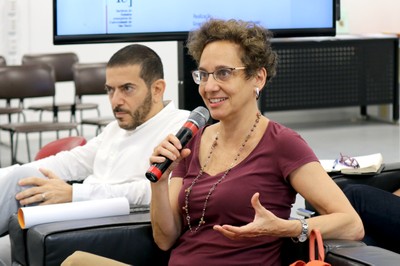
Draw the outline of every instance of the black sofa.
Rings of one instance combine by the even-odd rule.
[[[16,217],[10,219],[11,241],[13,266],[24,265],[38,266],[43,265],[49,266],[54,265],[60,265],[62,261],[76,250],[86,251],[137,266],[149,265],[154,266],[161,266],[168,265],[169,253],[159,249],[153,241],[151,226],[148,213],[135,213],[128,215],[104,218],[60,222],[38,225],[26,230],[20,230]],[[354,266],[361,265],[397,265],[400,261],[400,255],[377,247],[367,246],[362,242],[358,241],[334,240],[325,240],[326,261],[334,265],[350,265]],[[282,265],[288,265],[298,259],[308,260],[308,243],[295,243],[290,239],[285,239],[282,249]]]
[[[13,265],[48,265],[60,265],[62,261],[76,250],[81,250],[108,257],[134,265],[167,265],[169,254],[159,249],[153,241],[149,212],[139,212],[128,215],[51,223],[38,225],[26,230],[22,230],[19,226],[17,216],[10,217],[10,237],[12,253],[12,259]]]
[[[40,265],[59,265],[65,258],[76,250],[81,250],[104,256],[137,266],[144,265],[167,265],[169,254],[159,249],[153,241],[149,213],[140,211],[129,215],[101,218],[60,222],[37,225],[27,230],[20,230],[16,215],[12,217],[9,224],[13,265],[29,265],[33,266]],[[334,265],[400,265],[400,254],[376,247],[368,246],[359,241],[325,240],[326,261]],[[331,176],[341,188],[350,183],[364,183],[382,188],[392,192],[400,186],[400,164],[391,164],[385,166],[381,174],[366,176],[346,176],[339,174]],[[298,259],[308,260],[308,243],[293,243],[290,239],[286,239],[282,248],[282,265],[288,265]]]

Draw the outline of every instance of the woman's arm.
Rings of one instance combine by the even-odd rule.
[[[328,175],[318,162],[311,162],[297,169],[289,175],[289,179],[295,190],[299,193],[317,210],[320,215],[312,218],[307,219],[310,231],[314,228],[318,228],[326,239],[343,239],[358,240],[363,238],[364,234],[364,230],[362,222],[360,218],[342,191]],[[299,221],[298,232],[300,235],[301,227]]]
[[[338,186],[332,180],[326,173],[322,167],[318,162],[311,162],[299,168],[289,175],[289,180],[295,189],[299,193],[316,208],[320,216],[307,219],[309,232],[314,228],[318,228],[322,233],[324,238],[331,239],[341,239],[358,240],[363,238],[364,234],[363,225],[360,218]],[[234,239],[254,237],[265,235],[279,237],[296,237],[300,235],[302,231],[302,226],[300,221],[296,220],[288,220],[279,218],[270,211],[264,208],[259,201],[260,193],[255,193],[251,199],[251,203],[255,211],[254,221],[243,226],[219,225],[215,225],[214,229],[229,238]]]
[[[171,248],[181,233],[182,229],[182,222],[178,205],[178,197],[180,189],[182,186],[182,178],[171,178],[169,185],[168,182],[161,180],[156,183],[151,183],[152,191],[151,208],[150,208],[152,228],[153,228],[153,236],[156,243],[162,250],[167,250]]]
[[[150,158],[150,164],[159,163],[163,162],[167,158],[173,161],[170,167],[165,171],[160,179],[156,182],[151,184],[151,203],[150,208],[151,220],[153,231],[153,236],[156,243],[162,250],[167,250],[172,247],[180,235],[182,230],[182,220],[179,209],[178,198],[182,185],[182,178],[178,177],[168,178],[171,172],[182,158],[186,157],[190,154],[190,150],[186,149],[183,149],[178,139],[174,135],[170,135],[155,148],[153,154]]]

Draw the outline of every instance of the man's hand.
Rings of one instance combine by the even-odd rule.
[[[32,177],[28,177],[20,180],[19,183],[20,186],[34,186],[24,190],[16,195],[16,200],[20,201],[20,205],[28,205],[34,203],[40,203],[40,205],[60,203],[71,202],[72,200],[72,186],[68,184],[63,180],[62,180],[52,172],[49,170],[40,168],[40,172],[48,178]]]

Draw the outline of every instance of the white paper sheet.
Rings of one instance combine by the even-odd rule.
[[[95,218],[120,215],[125,215],[129,214],[130,210],[129,202],[125,197],[118,198],[97,200],[93,200],[76,202],[56,204],[36,206],[26,207],[20,208],[18,211],[18,220],[22,230],[38,224],[79,219]]]

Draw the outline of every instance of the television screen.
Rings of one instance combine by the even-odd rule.
[[[333,36],[336,32],[335,10],[336,6],[335,0],[248,0],[244,1],[238,0],[204,0],[200,1],[182,0],[95,0],[53,0],[54,44],[71,44],[76,43],[157,41],[185,40],[189,31],[198,27],[201,23],[210,18],[228,19],[232,18],[255,22],[271,30],[275,37],[325,36]]]

